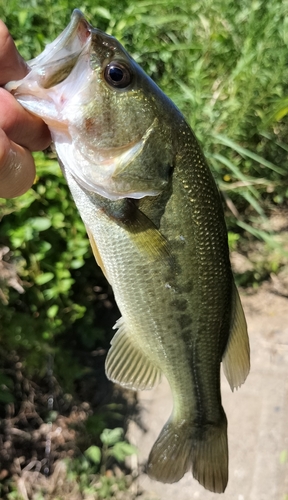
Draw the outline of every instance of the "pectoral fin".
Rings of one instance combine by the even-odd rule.
[[[151,220],[142,212],[138,209],[136,209],[133,214],[133,218],[129,222],[125,224],[127,231],[129,231],[132,241],[145,253],[152,259],[172,259],[168,242],[164,236],[160,232]]]
[[[240,387],[244,382],[250,370],[250,353],[249,340],[247,330],[247,326],[242,306],[238,292],[234,284],[233,289],[231,322],[231,328],[229,337],[225,351],[222,360],[224,372],[232,391],[236,388]]]
[[[114,326],[120,328],[111,341],[111,347],[108,353],[105,364],[106,374],[109,379],[127,388],[136,390],[151,389],[156,383],[160,381],[161,374],[159,369],[149,360],[139,346],[136,345],[134,340],[131,339],[131,335],[126,331],[123,319],[121,318]]]
[[[86,231],[89,238],[90,244],[96,261],[98,265],[101,269],[104,275],[109,282],[107,275],[105,267],[100,254],[94,238],[92,233],[86,225]]]

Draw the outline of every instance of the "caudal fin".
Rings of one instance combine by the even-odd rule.
[[[208,490],[219,493],[224,492],[228,481],[228,454],[227,431],[227,421],[224,414],[220,425],[214,425],[208,424],[203,427],[191,427],[191,423],[184,422],[180,423],[176,423],[172,420],[168,421],[162,430],[150,453],[147,469],[148,474],[151,478],[164,483],[170,483],[177,482],[188,470],[192,469],[193,476]]]
[[[192,468],[193,476],[208,490],[218,493],[224,492],[226,488],[228,480],[228,452],[227,429],[227,421],[225,416],[219,426],[211,426],[204,439],[196,441],[194,445],[192,461]]]

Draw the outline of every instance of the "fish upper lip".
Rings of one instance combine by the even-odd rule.
[[[68,56],[76,55],[81,53],[83,49],[90,40],[92,27],[85,18],[83,14],[79,9],[75,9],[72,14],[70,23],[64,30],[52,43],[48,44],[44,51],[35,58],[29,61],[28,63],[31,69],[37,66],[46,65],[64,59]]]
[[[57,83],[57,74],[61,74],[65,66],[68,67],[67,77],[72,70],[80,55],[84,53],[89,49],[91,38],[91,32],[93,28],[86,20],[81,10],[75,9],[72,14],[70,23],[58,37],[54,41],[47,45],[43,52],[33,59],[27,62],[30,70],[24,79],[17,81],[11,81],[4,87],[9,91],[13,93],[22,87],[27,85],[27,91],[33,80],[41,88],[48,88]],[[35,87],[33,83],[34,92]]]
[[[72,13],[71,20],[69,24],[60,37],[61,44],[59,48],[68,46],[70,41],[74,42],[73,41],[76,35],[77,35],[81,45],[84,46],[91,37],[91,32],[93,28],[88,22],[85,18],[83,14],[79,9],[75,9]]]

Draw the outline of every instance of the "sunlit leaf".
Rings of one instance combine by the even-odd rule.
[[[101,449],[97,446],[93,445],[89,447],[85,452],[86,457],[87,457],[94,463],[98,465],[101,461]]]
[[[59,306],[56,304],[52,305],[47,311],[47,316],[52,319],[53,318],[55,317],[59,309]]]
[[[35,230],[40,232],[43,231],[47,230],[51,225],[51,220],[46,217],[35,217],[28,220],[28,224]]]
[[[123,435],[123,429],[121,428],[115,428],[113,429],[104,429],[100,436],[102,443],[108,446],[112,446],[113,445],[122,439]]]
[[[35,282],[39,285],[43,285],[47,283],[53,279],[54,278],[54,274],[51,272],[47,272],[39,275],[35,278]]]
[[[109,453],[120,462],[124,461],[127,457],[133,454],[137,454],[137,448],[134,446],[124,441],[120,441],[122,442],[117,442],[111,449]]]

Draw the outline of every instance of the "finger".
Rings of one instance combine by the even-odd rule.
[[[51,139],[50,133],[46,124],[39,118],[26,111],[15,99],[11,94],[0,87],[0,126],[11,140],[32,151],[42,150],[49,146]]]
[[[11,198],[19,196],[27,191],[33,184],[35,177],[35,167],[33,158],[31,154],[28,150],[9,140],[8,138],[2,130],[0,130],[0,197],[7,198]]]
[[[0,86],[5,85],[8,81],[13,80],[22,79],[28,72],[28,67],[26,63],[22,57],[21,57],[16,48],[13,40],[5,24],[0,19],[0,66],[1,70],[0,79]]]

